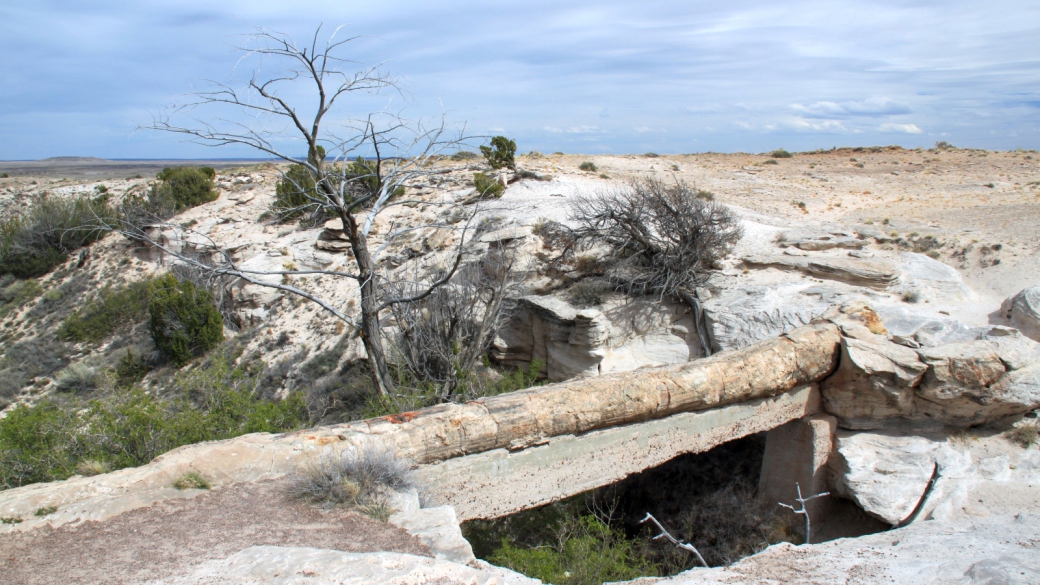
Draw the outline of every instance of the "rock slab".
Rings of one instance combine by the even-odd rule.
[[[835,452],[828,464],[835,493],[854,501],[867,513],[895,526],[909,519],[921,502],[934,476],[937,464],[933,455],[939,444],[924,438],[892,436],[869,433],[838,433]]]

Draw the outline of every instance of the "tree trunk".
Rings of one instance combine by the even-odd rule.
[[[378,290],[375,280],[375,267],[364,237],[361,233],[353,215],[341,210],[340,215],[345,228],[344,232],[348,235],[359,271],[360,279],[361,336],[369,362],[371,375],[376,388],[381,395],[389,397],[393,386],[382,341],[382,333],[378,310],[379,303]]]
[[[682,290],[678,294],[681,301],[689,307],[692,313],[697,334],[705,357],[712,356],[712,347],[710,339],[707,332],[707,325],[704,321],[704,312],[699,300],[695,294]]]

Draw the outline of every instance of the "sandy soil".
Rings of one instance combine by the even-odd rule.
[[[341,510],[324,511],[286,499],[282,482],[261,482],[224,488],[186,500],[172,500],[126,513],[104,522],[88,522],[80,525],[11,533],[0,537],[0,579],[5,585],[108,584],[139,583],[189,572],[190,567],[211,559],[225,558],[235,552],[254,545],[299,546],[355,552],[387,551],[430,556],[428,548],[402,529],[369,518],[358,513]]]

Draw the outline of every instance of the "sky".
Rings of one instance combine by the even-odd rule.
[[[154,0],[150,2],[3,0],[0,13],[0,160],[24,160],[60,156],[119,158],[265,157],[244,147],[211,148],[186,142],[183,136],[139,128],[210,81],[235,85],[260,67],[263,74],[278,71],[278,62],[244,57],[239,50],[256,26],[277,30],[303,42],[323,23],[322,40],[342,25],[336,38],[358,37],[343,46],[343,56],[361,65],[376,65],[399,81],[402,91],[349,96],[334,114],[344,120],[387,110],[416,120],[445,115],[451,125],[478,137],[502,134],[515,139],[521,152],[622,153],[763,152],[778,148],[800,151],[837,146],[899,145],[913,148],[946,141],[956,146],[993,149],[1040,148],[1040,2],[1027,0],[807,1],[598,1],[594,2],[422,1]],[[309,112],[314,99],[304,84],[284,88],[301,112]],[[201,119],[243,122],[234,112],[194,112]]]

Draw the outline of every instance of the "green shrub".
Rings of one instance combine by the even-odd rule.
[[[451,155],[451,160],[456,161],[471,160],[479,157],[476,153],[469,151],[461,150]]]
[[[120,386],[128,387],[137,383],[145,377],[149,371],[149,367],[140,359],[140,356],[135,356],[132,350],[128,350],[126,354],[121,357],[114,368],[115,383]]]
[[[182,365],[194,357],[207,351],[224,339],[222,318],[215,306],[210,293],[188,281],[179,281],[173,274],[167,274],[152,281],[149,285],[149,297],[150,331],[157,348],[178,365]]]
[[[773,158],[791,158],[794,156],[789,152],[784,149],[777,149],[779,150],[772,151],[769,155]]]
[[[139,388],[121,389],[102,400],[61,403],[46,399],[32,407],[20,405],[9,411],[6,418],[0,420],[0,488],[9,488],[39,482],[65,479],[83,470],[113,470],[145,464],[166,451],[183,445],[230,438],[253,432],[283,432],[303,428],[309,421],[303,397],[296,392],[279,402],[258,398],[252,390],[255,380],[245,369],[233,368],[224,360],[217,360],[211,368],[178,377],[173,386],[190,388],[197,395],[195,400],[162,398],[151,395]]]
[[[774,159],[768,159],[761,164],[766,165],[776,165],[780,163]]]
[[[67,317],[58,331],[59,338],[67,341],[96,343],[106,340],[117,330],[126,325],[143,321],[148,314],[149,280],[141,280],[120,288],[105,287],[101,290],[98,299]]]
[[[25,214],[14,216],[0,223],[0,274],[11,274],[20,278],[29,278],[44,275],[66,259],[70,252],[99,240],[115,221],[115,211],[107,204],[107,195],[94,198],[60,198],[45,196],[38,197]]]
[[[36,516],[46,516],[55,513],[59,508],[52,506],[42,507],[37,509],[35,513]]]
[[[515,162],[516,142],[503,136],[495,136],[491,141],[491,146],[480,146],[481,152],[492,169],[509,168],[515,168]]]
[[[219,195],[214,186],[215,170],[209,167],[165,167],[156,177],[160,182],[152,186],[151,193],[152,198],[172,201],[176,212],[216,200]]]
[[[559,526],[557,544],[534,548],[523,547],[503,539],[501,547],[487,559],[494,564],[506,567],[542,581],[559,585],[599,585],[608,581],[625,581],[656,573],[656,568],[638,554],[633,541],[627,539],[621,530],[612,528],[594,515],[586,515],[566,521]]]
[[[478,172],[474,174],[474,184],[477,191],[482,197],[500,198],[504,194],[505,187],[495,180],[482,172]]]
[[[314,175],[304,165],[292,164],[286,172],[284,178],[276,185],[276,196],[271,208],[272,211],[278,219],[284,221],[304,215],[309,211],[313,211],[318,208],[311,198],[318,196]]]
[[[598,169],[594,163],[589,161],[585,161],[580,164],[579,167],[580,170],[590,172],[596,172]]]

